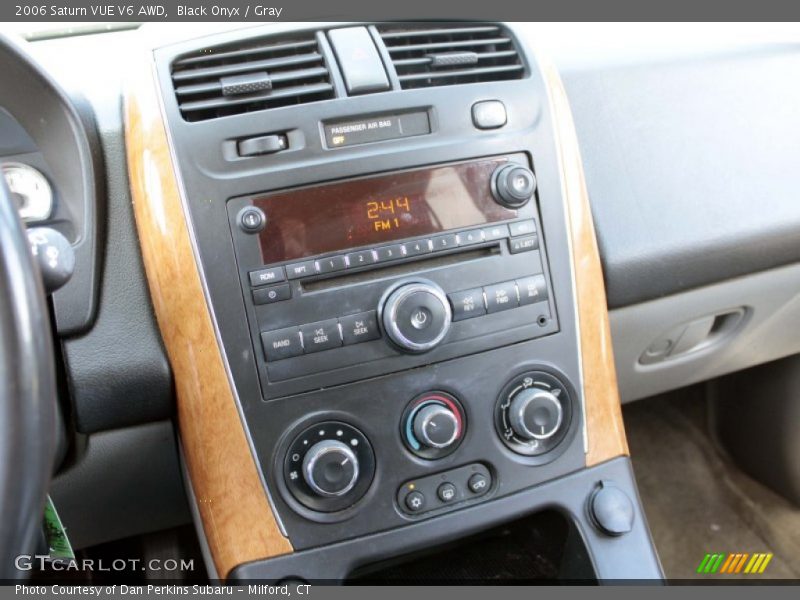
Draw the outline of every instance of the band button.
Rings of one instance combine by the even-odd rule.
[[[300,331],[298,327],[292,327],[284,329],[262,332],[261,337],[262,343],[267,361],[275,361],[289,358],[301,355],[303,351],[300,335]]]

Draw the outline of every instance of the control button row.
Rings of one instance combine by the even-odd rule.
[[[381,338],[378,329],[376,311],[365,312],[294,327],[290,327],[278,330],[261,332],[261,339],[267,361],[276,361],[339,347],[343,345],[351,345]]]
[[[492,477],[485,465],[477,463],[407,482],[400,487],[397,496],[398,504],[404,512],[411,514],[418,514],[438,509],[446,508],[470,500],[478,498],[486,494],[492,486]]]
[[[543,274],[539,274],[519,279],[452,293],[448,295],[452,307],[453,321],[458,321],[494,313],[546,300],[548,296],[547,284]]]
[[[250,283],[254,287],[307,277],[377,264],[482,243],[508,238],[512,238],[511,252],[515,252],[515,237],[536,233],[536,224],[532,218],[507,224],[497,224],[457,233],[447,233],[429,238],[356,251],[346,254],[327,257],[315,260],[306,260],[286,265],[285,269],[281,266],[256,270],[249,273]],[[535,249],[538,245],[538,240],[534,245],[516,250],[516,252]]]

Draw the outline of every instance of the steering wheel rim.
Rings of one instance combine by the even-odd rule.
[[[42,521],[44,505],[51,477],[55,452],[56,402],[55,366],[49,316],[40,276],[34,264],[26,234],[4,182],[0,176],[0,516],[0,579],[19,579],[26,574],[16,569],[15,560],[18,555],[33,553]]]

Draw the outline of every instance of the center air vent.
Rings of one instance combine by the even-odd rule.
[[[524,67],[510,35],[502,27],[491,25],[465,25],[443,26],[404,25],[380,27],[379,31],[393,63],[403,89],[517,79],[524,76]]]
[[[332,98],[334,94],[328,69],[314,33],[309,33],[301,37],[279,40],[273,38],[208,48],[177,59],[172,66],[172,79],[181,114],[188,121],[196,121],[277,107],[301,104]]]

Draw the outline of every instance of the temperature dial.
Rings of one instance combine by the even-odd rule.
[[[572,413],[571,387],[553,374],[542,371],[532,371],[518,376],[508,383],[501,393],[496,407],[495,418],[496,428],[503,442],[513,451],[526,456],[539,457],[548,453],[561,443],[569,430]],[[547,462],[548,458],[539,462]]]
[[[404,412],[401,422],[401,435],[407,448],[417,456],[428,459],[440,458],[449,454],[458,446],[463,436],[465,420],[463,409],[457,400],[452,396],[443,392],[429,392],[419,396],[410,403]]]

